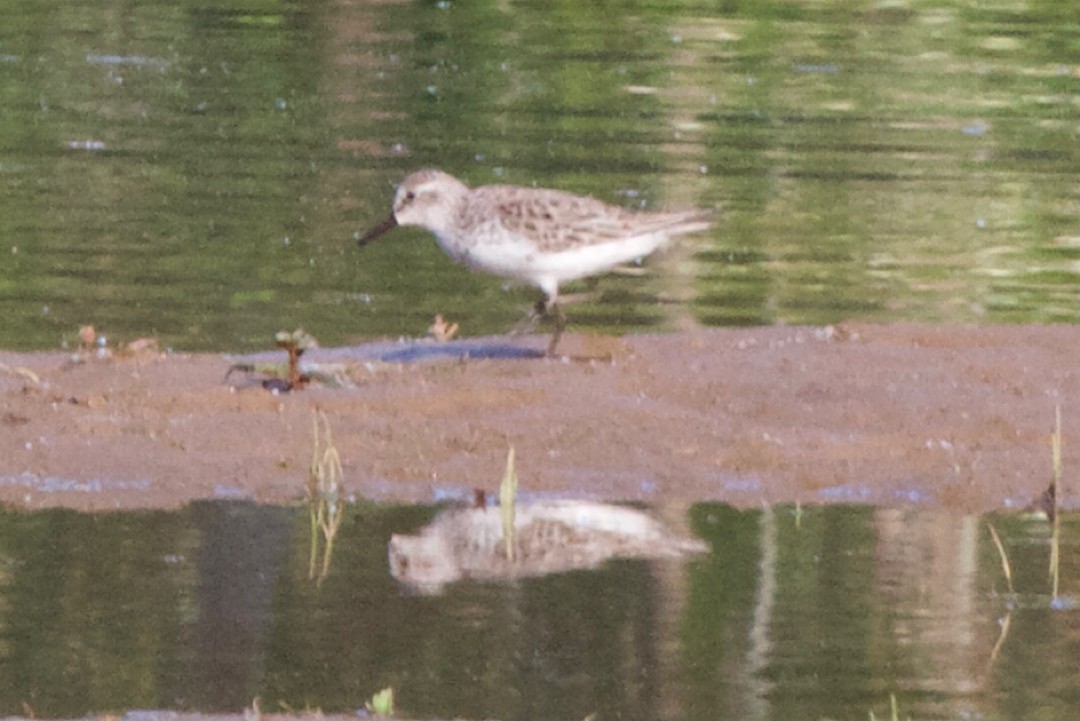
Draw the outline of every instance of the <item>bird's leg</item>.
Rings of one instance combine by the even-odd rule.
[[[544,303],[546,312],[554,317],[555,323],[555,329],[546,352],[547,357],[555,357],[555,350],[566,325],[566,317],[558,303],[551,299],[549,302]]]
[[[528,316],[512,330],[512,334],[519,334],[533,330],[544,316],[551,316],[555,323],[555,328],[546,352],[547,357],[554,357],[557,346],[566,325],[566,317],[558,302],[558,293],[557,289],[546,291],[545,297],[537,301]]]
[[[547,312],[547,304],[545,299],[541,299],[532,306],[524,318],[510,330],[511,335],[517,335],[529,333],[535,329],[541,319]]]

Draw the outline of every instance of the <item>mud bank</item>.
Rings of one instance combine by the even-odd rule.
[[[0,502],[19,507],[66,506],[82,509],[174,507],[199,498],[234,497],[281,503],[301,497],[312,450],[312,412],[319,408],[328,416],[350,493],[377,500],[425,501],[497,487],[509,443],[516,447],[522,492],[613,500],[722,500],[740,506],[776,502],[916,504],[974,512],[1027,505],[1049,483],[1055,405],[1063,409],[1066,482],[1080,465],[1080,328],[1072,326],[850,326],[832,328],[786,327],[704,330],[679,334],[608,337],[570,335],[561,347],[567,358],[438,356],[434,361],[378,361],[360,350],[345,360],[326,352],[351,387],[312,386],[276,396],[243,374],[225,375],[235,359],[213,354],[171,354],[74,362],[68,353],[0,353]],[[1065,482],[1063,506],[1077,506],[1078,493]],[[545,344],[540,337],[520,341],[525,351]]]

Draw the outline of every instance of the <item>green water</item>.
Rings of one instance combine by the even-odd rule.
[[[1046,573],[1047,522],[1001,515],[986,519],[941,512],[842,506],[779,509],[740,512],[719,504],[694,505],[686,519],[690,531],[711,544],[712,552],[683,563],[613,562],[596,572],[578,572],[502,585],[460,582],[436,598],[408,594],[389,577],[385,552],[390,533],[411,533],[432,516],[431,508],[351,507],[347,513],[328,578],[320,588],[307,580],[307,511],[220,502],[197,504],[181,511],[86,515],[64,510],[0,514],[0,713],[51,717],[139,708],[239,711],[258,695],[264,711],[310,708],[351,713],[380,688],[393,686],[401,709],[413,717],[522,719],[705,719],[888,718],[889,695],[895,693],[902,718],[1076,718],[1080,708],[1080,526],[1074,513],[1063,521],[1061,597],[1052,605]],[[1009,592],[985,521],[998,528],[1012,565],[1016,595]]]
[[[595,292],[569,313],[576,329],[623,332],[709,325],[908,320],[939,322],[1077,322],[1080,318],[1079,171],[1080,20],[1070,3],[925,1],[692,3],[488,2],[347,3],[343,2],[341,1],[0,3],[0,347],[51,348],[75,341],[78,326],[90,322],[112,339],[152,335],[179,349],[250,350],[267,347],[275,331],[303,326],[328,346],[364,337],[423,334],[437,312],[460,324],[465,335],[503,332],[519,321],[534,292],[453,266],[423,232],[403,231],[360,252],[352,239],[386,215],[394,183],[417,167],[437,165],[473,183],[508,182],[558,187],[634,207],[724,206],[718,226],[652,263],[647,277],[607,277],[569,289]]]

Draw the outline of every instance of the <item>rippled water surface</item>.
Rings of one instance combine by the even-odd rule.
[[[1080,535],[1075,513],[1063,520],[1060,596],[1052,600],[1046,573],[1050,534],[1046,521],[1018,516],[966,517],[950,513],[840,506],[741,512],[719,504],[697,504],[688,512],[663,508],[664,521],[706,541],[711,552],[676,562],[615,561],[594,572],[580,571],[504,584],[459,582],[434,597],[406,593],[388,574],[386,545],[391,533],[411,533],[431,517],[433,509],[362,506],[348,509],[327,579],[320,587],[309,581],[307,511],[216,501],[178,511],[86,515],[64,510],[0,514],[0,714],[74,715],[130,708],[165,708],[238,711],[259,696],[264,711],[307,708],[351,712],[382,687],[394,687],[400,708],[412,717],[530,719],[695,719],[888,718],[890,693],[895,696],[901,718],[1076,718],[1080,712]],[[1011,565],[1015,593],[1010,593],[986,522],[998,529]]]
[[[0,15],[0,346],[56,348],[87,322],[115,338],[155,334],[175,348],[243,350],[265,347],[275,331],[302,325],[327,345],[375,335],[422,335],[437,312],[445,314],[469,335],[505,331],[519,320],[534,293],[452,265],[424,232],[404,230],[360,252],[352,239],[387,214],[394,183],[416,167],[437,165],[475,184],[502,182],[560,187],[636,208],[724,206],[718,226],[651,263],[647,277],[608,277],[568,289],[594,292],[570,314],[576,328],[613,332],[706,325],[837,322],[846,319],[1002,322],[1080,321],[1080,231],[1078,227],[1080,21],[1071,3],[922,1],[693,3],[226,2],[6,3]]]

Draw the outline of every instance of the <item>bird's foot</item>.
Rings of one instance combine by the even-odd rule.
[[[555,329],[545,353],[547,357],[556,357],[556,348],[566,325],[566,317],[558,303],[551,302],[546,299],[542,299],[534,305],[525,318],[509,331],[511,335],[518,335],[534,331],[542,319],[546,316],[553,317],[555,324]]]
[[[547,313],[547,303],[542,299],[535,304],[528,312],[524,318],[510,330],[510,335],[516,336],[533,332],[539,324],[541,320]]]

